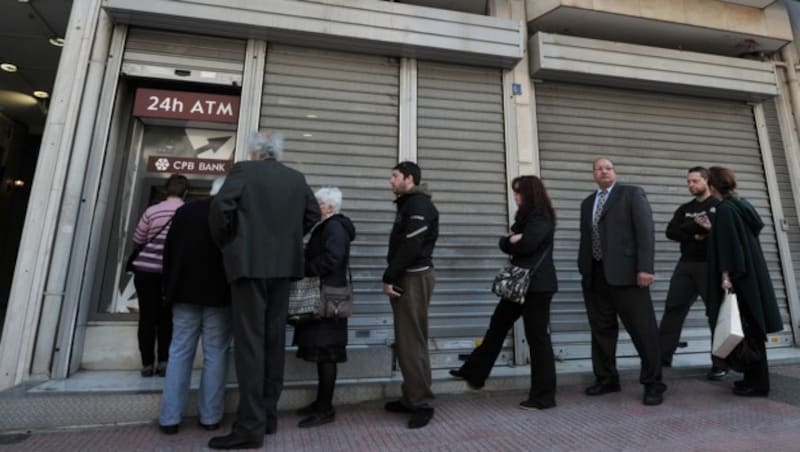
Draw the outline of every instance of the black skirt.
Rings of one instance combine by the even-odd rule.
[[[348,339],[347,326],[347,319],[333,319],[323,318],[302,322],[295,326],[293,345],[298,346],[297,357],[309,362],[329,362],[338,363],[347,361],[346,348]]]

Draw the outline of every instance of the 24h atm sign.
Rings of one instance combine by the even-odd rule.
[[[143,117],[229,123],[236,123],[238,119],[239,105],[239,97],[234,96],[192,92],[138,88],[136,92],[134,107],[134,116]]]

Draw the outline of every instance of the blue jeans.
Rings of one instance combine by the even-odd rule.
[[[163,393],[161,411],[159,420],[161,425],[176,425],[180,423],[182,414],[187,402],[194,358],[198,340],[202,334],[203,352],[203,362],[200,386],[198,393],[198,410],[201,423],[208,425],[220,422],[224,412],[224,389],[226,376],[228,355],[231,346],[232,332],[231,307],[207,307],[182,303],[176,303],[173,307],[173,333],[168,364]]]

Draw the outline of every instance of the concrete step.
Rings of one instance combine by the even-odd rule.
[[[60,428],[147,423],[154,422],[158,417],[160,407],[163,377],[142,378],[135,371],[81,371],[67,379],[28,383],[0,393],[0,431],[7,432],[46,430]],[[387,378],[342,378],[337,381],[334,404],[338,406],[361,403],[365,401],[396,398],[400,396],[401,375],[397,371]],[[520,391],[520,400],[525,397],[530,384],[529,367],[495,367],[483,391]],[[702,377],[709,366],[709,359],[706,353],[676,355],[672,368],[664,369],[664,379],[668,385],[671,378]],[[316,396],[316,380],[286,382],[279,404],[279,411],[292,410],[309,404]],[[557,362],[558,386],[589,385],[594,380],[589,359]],[[471,391],[463,381],[450,377],[446,369],[433,371],[433,390],[435,394],[459,394]],[[618,365],[624,386],[638,384],[639,360],[634,358],[619,358]],[[800,349],[794,348],[769,349],[770,364],[800,363]],[[196,392],[199,381],[199,371],[195,371],[192,378],[192,389],[185,416],[196,416]],[[238,402],[238,392],[235,384],[229,384],[226,389],[226,412],[234,412]]]

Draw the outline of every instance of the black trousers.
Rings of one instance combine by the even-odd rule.
[[[254,440],[260,441],[268,428],[274,431],[277,425],[277,404],[283,385],[285,336],[289,290],[289,279],[254,279],[242,278],[234,281],[231,285],[234,342],[234,357],[239,389],[239,402],[234,430],[245,435]]]
[[[491,318],[489,327],[480,346],[474,349],[461,368],[461,372],[471,383],[482,386],[488,377],[501,350],[505,338],[517,319],[522,316],[530,353],[531,383],[529,398],[546,404],[555,403],[556,381],[555,364],[550,335],[550,308],[553,292],[530,292],[526,294],[524,305],[503,299],[500,300]]]
[[[707,262],[689,262],[679,261],[676,266],[671,278],[665,305],[665,310],[659,326],[659,335],[662,363],[671,364],[673,355],[678,345],[684,321],[692,305],[699,295],[705,303],[707,290]]]
[[[615,384],[620,380],[616,365],[616,349],[619,331],[618,316],[631,337],[641,360],[640,383],[647,385],[661,383],[662,375],[657,325],[649,289],[636,286],[610,286],[605,277],[602,262],[593,261],[591,286],[582,288],[592,336],[592,361],[594,374],[598,383]]]
[[[134,284],[137,294],[139,306],[139,320],[137,332],[140,353],[143,367],[155,364],[156,360],[155,348],[157,339],[157,355],[159,363],[168,361],[170,344],[172,336],[172,312],[171,305],[165,302],[162,293],[162,275],[157,273],[137,271],[134,275]]]
[[[744,382],[745,386],[750,387],[760,392],[768,393],[770,389],[770,383],[766,347],[766,333],[758,328],[747,306],[746,307],[741,299],[738,300],[740,314],[742,319],[744,335],[748,346],[759,358],[758,360],[748,364],[743,371]]]

